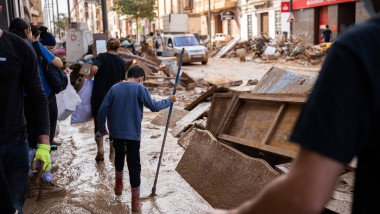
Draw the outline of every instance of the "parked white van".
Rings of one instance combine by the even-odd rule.
[[[208,51],[206,47],[200,44],[196,38],[193,34],[164,34],[163,37],[166,47],[166,49],[167,53],[163,55],[171,57],[174,56],[179,56],[182,50],[183,47],[185,50],[183,57],[183,63],[200,62],[203,64],[207,64],[208,60]]]

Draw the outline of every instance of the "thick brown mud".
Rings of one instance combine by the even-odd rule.
[[[93,126],[93,121],[82,124],[71,125],[69,120],[59,121],[60,131],[57,141],[62,143],[58,150],[51,153],[54,159],[52,173],[57,184],[67,189],[66,197],[43,201],[39,201],[35,198],[27,199],[23,211],[28,214],[57,213],[131,213],[131,192],[127,167],[125,163],[124,174],[124,190],[122,196],[115,196],[113,191],[114,179],[114,167],[108,158],[109,152],[109,144],[105,142],[105,162],[95,163],[96,145],[94,141]],[[150,197],[153,185],[164,133],[164,127],[154,126],[149,123],[157,114],[145,110],[142,128],[142,136],[140,153],[142,169],[141,180],[142,213],[204,213],[212,209],[210,205],[182,179],[175,169],[185,150],[177,144],[177,140],[169,134],[167,138],[156,189],[156,196]],[[162,134],[157,138],[150,137]]]

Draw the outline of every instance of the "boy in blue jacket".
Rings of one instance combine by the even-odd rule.
[[[101,136],[108,134],[105,125],[106,118],[110,136],[113,140],[113,145],[115,149],[115,185],[114,190],[116,195],[121,195],[123,188],[123,172],[125,156],[127,154],[127,162],[130,179],[130,183],[132,190],[132,211],[140,211],[140,185],[141,181],[140,176],[141,172],[140,157],[141,123],[143,116],[143,105],[154,112],[167,108],[175,101],[177,97],[173,96],[161,101],[156,101],[152,99],[148,90],[142,85],[145,78],[145,72],[141,67],[136,66],[129,69],[126,82],[121,82],[114,85],[108,92],[103,101],[98,113],[98,128]]]

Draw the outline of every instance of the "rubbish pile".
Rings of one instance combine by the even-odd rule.
[[[235,39],[232,39],[228,44],[218,43],[216,45],[215,50],[210,52],[211,57],[215,59],[224,57],[225,58],[239,57],[241,61],[250,61],[259,58],[266,60],[274,60],[283,59],[287,61],[298,60],[304,61],[314,65],[320,64],[323,60],[327,50],[331,47],[332,43],[324,43],[317,45],[307,45],[300,37],[293,36],[287,41],[284,36],[280,36],[274,39],[264,37],[252,39],[245,41],[239,42]]]
[[[171,121],[169,133],[174,137],[178,137],[178,143],[186,150],[176,168],[177,172],[214,208],[232,209],[260,192],[264,185],[279,175],[287,172],[299,149],[298,145],[289,141],[289,137],[303,105],[306,101],[317,78],[299,74],[273,67],[262,78],[250,92],[236,92],[232,90],[234,82],[214,85],[207,90],[182,109],[175,109],[177,116]],[[349,211],[352,200],[352,186],[349,181],[352,177],[353,171],[349,170],[346,174],[342,175],[341,182],[337,185],[332,198],[326,206],[326,210],[341,213],[340,210]],[[163,111],[151,123],[155,125],[163,126],[168,113]]]

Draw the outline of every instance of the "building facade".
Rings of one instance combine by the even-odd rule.
[[[351,26],[369,19],[369,16],[364,8],[363,2],[360,0],[306,0],[293,0],[293,8],[294,14],[297,20],[293,25],[293,35],[303,38],[306,43],[311,44],[317,44],[324,41],[320,40],[322,32],[325,28],[327,24],[329,27],[332,32],[333,40],[341,33]]]
[[[12,19],[17,17],[21,17],[34,24],[41,25],[45,24],[44,23],[43,13],[42,9],[41,0],[0,0],[0,6],[2,9],[0,13],[0,27],[3,29],[8,29],[9,24]]]
[[[281,13],[281,0],[239,0],[238,8],[239,8],[241,15],[240,32],[242,40],[252,39],[261,35],[262,34],[268,34],[272,39],[278,34],[290,35],[290,23],[287,21],[290,13]]]

